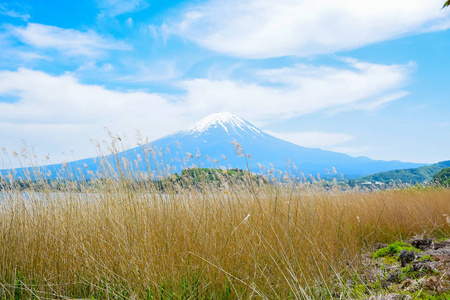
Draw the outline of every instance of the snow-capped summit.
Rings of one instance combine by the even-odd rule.
[[[214,129],[222,129],[229,135],[234,133],[239,135],[239,136],[243,133],[253,135],[263,136],[263,133],[253,125],[241,118],[229,112],[223,112],[219,113],[214,113],[198,121],[190,126],[176,133],[178,135],[188,135],[199,136],[205,134],[207,134],[209,130]]]

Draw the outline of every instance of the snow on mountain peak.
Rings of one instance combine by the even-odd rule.
[[[208,129],[222,127],[229,135],[232,130],[233,131],[239,134],[239,130],[243,131],[249,134],[254,133],[261,135],[261,131],[246,121],[229,112],[221,112],[212,114],[200,120],[188,127],[182,130],[182,134],[191,134],[198,135],[207,132]]]

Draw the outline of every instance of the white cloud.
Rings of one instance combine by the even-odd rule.
[[[281,118],[287,119],[306,114],[341,109],[376,109],[379,103],[384,103],[401,96],[400,88],[405,85],[412,67],[408,65],[378,65],[349,60],[347,67],[340,69],[336,68],[299,65],[288,68],[257,71],[257,76],[267,85],[227,80],[216,81],[205,79],[198,79],[180,82],[180,87],[186,90],[184,94],[170,95],[162,95],[140,91],[113,91],[101,86],[82,84],[72,75],[53,76],[42,72],[25,69],[14,71],[0,71],[0,126],[1,146],[14,146],[17,150],[17,143],[22,137],[36,147],[37,152],[57,154],[68,149],[73,149],[78,157],[94,156],[88,138],[96,138],[105,136],[103,128],[107,127],[113,132],[122,132],[133,139],[136,128],[152,140],[178,130],[210,113],[228,110],[257,124],[266,124]],[[351,140],[352,136],[344,134],[313,132],[304,132],[281,136],[294,142],[311,147],[331,146]],[[59,158],[56,154],[54,161]]]
[[[276,137],[304,147],[319,148],[341,144],[355,139],[356,138],[352,135],[340,133],[329,133],[316,131],[296,132],[285,133],[279,132],[274,132],[269,130],[265,130],[265,132]]]
[[[296,55],[304,56],[328,53],[357,48],[374,43],[431,30],[443,30],[450,27],[448,20],[450,10],[440,10],[443,0],[394,0],[365,1],[357,0],[278,0],[211,0],[204,4],[192,6],[184,12],[182,19],[172,23],[167,23],[162,26],[165,32],[180,35],[195,42],[204,47],[233,56],[249,58],[263,58]]]
[[[137,123],[147,123],[149,118],[159,121],[160,110],[175,109],[164,97],[154,94],[139,92],[120,92],[108,90],[101,86],[80,84],[77,79],[70,75],[52,76],[42,72],[25,69],[20,69],[16,72],[6,71],[0,71],[0,95],[7,94],[19,97],[20,101],[13,103],[0,103],[0,117],[3,122],[22,123],[49,124],[111,124],[120,129],[120,124],[124,124],[134,118]]]
[[[181,85],[188,93],[186,98],[187,106],[196,112],[214,112],[228,110],[247,118],[260,121],[276,119],[287,119],[307,114],[323,111],[331,112],[343,110],[372,110],[380,107],[388,102],[398,99],[406,95],[401,89],[408,81],[410,72],[414,69],[414,64],[402,65],[387,65],[373,64],[351,60],[346,60],[349,65],[345,68],[317,67],[306,65],[297,65],[293,67],[258,71],[257,75],[271,85],[266,85],[226,80],[219,80],[199,79],[184,81]]]
[[[10,8],[7,3],[3,3],[2,5],[0,2],[0,14],[14,18],[19,18],[23,20],[23,21],[27,21],[30,17],[31,16],[27,13],[23,12],[19,12],[15,10]],[[18,5],[17,2],[16,5]]]
[[[88,139],[105,137],[104,127],[108,128],[115,133],[125,133],[133,142],[135,137],[135,129],[139,129],[144,137],[148,136],[151,140],[158,138],[184,126],[182,115],[182,108],[176,106],[162,96],[141,92],[121,92],[109,90],[101,86],[80,84],[72,75],[52,76],[42,72],[25,69],[20,69],[16,71],[0,71],[0,126],[1,146],[5,146],[10,150],[18,150],[22,138],[28,141],[30,145],[36,146],[36,152],[47,154],[49,152],[53,154],[54,159],[64,159],[59,153],[65,151],[74,150],[77,158],[96,155]],[[1,102],[2,95],[17,98],[16,102]]]
[[[98,6],[102,9],[102,13],[98,17],[114,17],[125,13],[134,12],[142,9],[148,7],[147,1],[143,0],[98,0]]]
[[[95,32],[91,30],[83,32],[72,29],[68,29],[40,24],[32,23],[28,23],[26,27],[18,26],[8,26],[9,31],[20,40],[24,43],[28,44],[37,48],[46,49],[55,49],[60,51],[64,54],[70,56],[89,56],[94,57],[99,56],[104,53],[105,50],[131,50],[131,47],[123,42],[115,40],[111,38],[105,38],[100,36]]]

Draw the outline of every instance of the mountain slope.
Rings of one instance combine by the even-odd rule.
[[[434,175],[444,168],[450,167],[450,161],[443,161],[438,163],[430,165],[417,168],[407,169],[401,169],[373,174],[361,177],[356,180],[359,181],[368,181],[372,182],[376,181],[386,183],[393,181],[414,184],[419,183],[430,182]]]
[[[246,121],[228,112],[209,115],[203,119],[184,129],[145,145],[102,158],[92,158],[68,163],[63,171],[61,165],[48,166],[39,171],[47,174],[50,169],[52,177],[60,176],[66,177],[70,170],[80,176],[91,176],[104,170],[106,166],[118,172],[122,172],[117,166],[119,162],[132,167],[135,173],[152,173],[164,170],[164,174],[178,172],[191,166],[214,167],[250,168],[255,172],[259,172],[264,169],[286,170],[290,161],[290,170],[294,172],[293,165],[307,176],[311,174],[316,177],[319,172],[324,178],[334,167],[340,175],[350,178],[356,178],[364,175],[396,169],[418,167],[422,164],[408,163],[397,161],[382,161],[372,160],[366,157],[352,157],[345,154],[317,149],[302,147],[274,137],[265,133]],[[250,157],[236,155],[236,143],[238,143]],[[103,166],[98,161],[102,161]]]

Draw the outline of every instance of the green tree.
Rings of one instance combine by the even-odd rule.
[[[450,6],[450,0],[447,0],[444,5],[443,8],[446,8],[444,7]]]
[[[450,168],[445,168],[435,174],[432,180],[432,183],[439,184],[443,186],[450,186]]]

